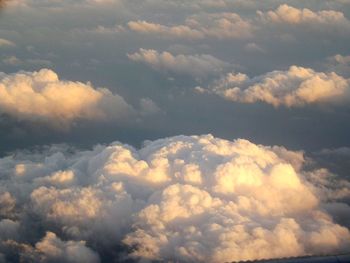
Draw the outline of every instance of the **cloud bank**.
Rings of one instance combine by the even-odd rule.
[[[228,100],[243,103],[251,103],[262,102],[270,104],[276,107],[282,106],[291,107],[301,107],[310,104],[344,104],[350,100],[350,89],[349,80],[342,77],[333,72],[326,73],[322,72],[317,72],[310,68],[306,68],[297,66],[291,66],[287,71],[273,71],[257,77],[251,78],[244,74],[240,73],[230,73],[216,81],[206,89],[197,86],[196,90],[200,92],[206,92],[216,94]]]
[[[64,146],[48,148],[39,152],[20,152],[0,159],[0,251],[4,260],[10,260],[14,254],[18,255],[18,261],[32,257],[34,262],[98,262],[104,251],[114,251],[113,257],[118,260],[131,258],[144,260],[218,262],[332,253],[350,252],[350,231],[332,219],[338,212],[340,203],[343,211],[350,208],[343,200],[350,197],[350,193],[337,194],[341,189],[330,185],[329,173],[324,169],[322,180],[317,180],[320,170],[303,171],[304,157],[302,152],[293,152],[282,147],[257,145],[246,140],[227,141],[208,135],[198,136],[179,136],[147,142],[140,150],[120,143],[96,147],[90,151],[77,151]],[[126,246],[129,250],[120,250],[121,245]]]
[[[47,69],[41,69],[40,71],[32,72],[21,72],[10,74],[0,73],[0,113],[6,114],[21,120],[37,121],[44,122],[56,127],[68,127],[73,121],[81,119],[92,120],[121,119],[126,117],[133,113],[133,108],[125,102],[122,97],[104,88],[95,88],[89,83],[85,83],[61,80],[54,71]]]
[[[155,50],[140,49],[138,52],[132,54],[128,54],[129,59],[138,62],[144,63],[159,71],[164,71],[173,72],[179,74],[191,75],[195,77],[204,77],[208,75],[218,74],[224,70],[229,64],[214,57],[210,55],[185,55],[181,54],[177,55],[174,55],[169,52],[164,52],[160,53]]]

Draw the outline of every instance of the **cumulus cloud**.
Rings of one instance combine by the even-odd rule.
[[[169,26],[149,22],[140,20],[136,21],[131,21],[127,24],[129,28],[134,31],[145,34],[151,34],[163,37],[190,39],[214,38],[219,39],[244,39],[252,37],[254,28],[250,22],[241,18],[237,13],[214,13],[210,14],[192,15],[186,19],[185,24]]]
[[[23,243],[19,243],[13,240],[8,240],[3,242],[3,246],[10,250],[18,251],[18,260],[21,262],[25,262],[56,263],[60,262],[71,263],[99,263],[100,259],[97,253],[86,247],[84,241],[63,241],[59,238],[55,234],[51,232],[47,232],[41,241],[38,242],[33,246]]]
[[[267,12],[258,11],[257,13],[259,17],[263,22],[277,24],[299,25],[312,27],[313,29],[320,30],[331,29],[341,33],[346,33],[341,31],[343,31],[345,28],[347,33],[350,29],[350,21],[345,17],[343,13],[339,11],[329,10],[323,10],[315,12],[311,10],[306,8],[300,9],[285,4],[279,6],[276,10],[272,10]]]
[[[85,246],[85,242],[82,241],[78,242],[72,241],[64,242],[58,238],[55,234],[51,232],[47,232],[45,237],[39,242],[35,246],[36,250],[40,253],[44,255],[45,260],[44,258],[43,262],[50,261],[73,263],[83,262],[90,263],[98,263],[99,259],[98,255],[90,249]]]
[[[61,148],[49,149],[40,153],[22,152],[0,159],[0,251],[6,259],[18,253],[23,258],[43,258],[43,262],[99,262],[97,253],[123,246],[129,247],[127,251],[116,251],[112,253],[116,259],[126,254],[128,258],[144,260],[218,262],[332,253],[350,252],[350,230],[333,219],[340,210],[339,205],[348,209],[348,205],[338,200],[350,195],[349,191],[339,196],[337,184],[331,184],[327,170],[323,170],[322,180],[317,180],[319,171],[303,171],[304,157],[302,152],[293,152],[282,147],[257,145],[246,140],[227,141],[208,135],[198,136],[179,136],[146,142],[140,150],[117,142],[107,146],[96,146],[92,151],[83,151]],[[41,235],[32,237],[36,229]]]
[[[191,75],[195,77],[204,77],[208,75],[218,74],[224,70],[229,64],[214,57],[210,55],[185,55],[181,54],[177,55],[174,55],[169,52],[164,52],[160,53],[155,50],[151,50],[141,49],[137,52],[132,54],[128,54],[129,59],[138,62],[144,63],[159,71],[166,71],[173,72],[179,74]]]
[[[95,89],[90,83],[85,83],[61,80],[54,71],[47,69],[41,69],[40,71],[34,72],[21,72],[10,74],[0,73],[0,94],[1,98],[0,105],[0,113],[6,114],[21,120],[38,121],[42,121],[57,127],[68,127],[73,121],[81,119],[93,120],[116,119],[121,119],[126,117],[133,113],[133,108],[125,102],[122,97],[109,91],[108,89],[100,88]]]
[[[273,71],[257,77],[251,78],[244,74],[240,73],[230,73],[216,81],[207,89],[197,87],[196,90],[200,92],[206,92],[216,94],[228,100],[245,103],[253,103],[261,101],[272,105],[277,108],[282,105],[288,107],[300,107],[309,104],[323,103],[334,104],[341,104],[349,101],[350,97],[350,91],[349,80],[332,72],[327,73],[321,72],[317,72],[313,69],[295,66],[291,66],[287,71]]]

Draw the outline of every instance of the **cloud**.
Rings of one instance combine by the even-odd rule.
[[[349,252],[350,236],[348,228],[337,223],[332,217],[336,218],[341,213],[350,207],[341,201],[344,197],[350,197],[350,193],[337,194],[343,184],[334,184],[338,179],[324,169],[322,179],[317,181],[319,170],[303,171],[304,157],[303,152],[293,152],[282,147],[257,145],[246,140],[227,141],[208,135],[198,136],[178,136],[146,142],[140,150],[117,142],[106,146],[97,146],[91,151],[81,151],[62,146],[37,152],[20,152],[0,159],[0,233],[7,233],[0,235],[0,252],[7,258],[16,253],[27,257],[39,254],[49,262],[98,262],[98,256],[117,247],[127,246],[129,250],[113,251],[114,259],[124,257],[141,260],[219,262]]]
[[[249,42],[251,43],[247,43],[244,48],[245,50],[245,51],[249,52],[260,53],[265,53],[265,50],[257,44],[253,42]]]
[[[58,238],[55,234],[51,232],[47,232],[45,236],[42,241],[38,242],[35,246],[36,250],[40,253],[44,255],[44,258],[43,262],[52,262],[50,261],[73,263],[96,263],[100,262],[98,255],[90,249],[85,246],[85,242],[81,241],[80,242],[70,241],[64,242]]]
[[[76,120],[83,119],[92,120],[121,119],[126,117],[133,113],[133,108],[125,102],[121,96],[114,94],[107,89],[100,88],[96,89],[89,83],[85,83],[61,80],[54,71],[47,69],[41,69],[40,71],[34,72],[21,72],[10,74],[0,73],[0,94],[1,98],[0,105],[0,113],[9,115],[17,119],[31,121],[41,121],[57,127],[66,127],[72,124]]]
[[[49,67],[53,67],[53,63],[51,61],[44,59],[21,59],[13,55],[12,56],[8,56],[2,59],[2,63],[7,66],[19,66],[23,67],[34,66]]]
[[[300,9],[285,4],[279,6],[276,10],[266,12],[258,11],[257,12],[258,17],[265,23],[280,24],[292,25],[297,26],[310,27],[315,30],[324,32],[325,29],[331,29],[336,32],[344,34],[344,33],[349,31],[350,27],[350,21],[345,17],[343,13],[339,11],[329,10],[323,10],[315,12],[311,10],[306,8]],[[344,32],[343,30],[347,30]]]
[[[144,63],[159,71],[166,71],[173,72],[178,74],[191,75],[195,77],[204,77],[208,75],[218,74],[224,70],[229,64],[214,57],[210,55],[186,55],[180,54],[175,56],[169,52],[164,52],[160,53],[155,50],[151,50],[141,49],[137,52],[132,54],[128,54],[129,59],[138,62]]]
[[[128,22],[128,26],[131,30],[144,34],[154,34],[165,37],[175,37],[191,39],[198,39],[203,38],[203,33],[197,30],[196,30],[184,25],[176,26],[166,26],[159,24],[152,23],[145,21],[137,20],[139,21],[132,21]]]
[[[336,62],[343,65],[349,65],[350,63],[350,56],[343,56],[339,54],[336,55],[331,58]]]
[[[18,65],[23,64],[23,61],[22,61],[15,56],[11,56],[4,58],[2,61],[3,64],[8,65],[14,66]]]
[[[136,21],[130,21],[128,24],[129,29],[144,34],[151,34],[162,37],[173,38],[180,38],[193,40],[198,39],[210,38],[221,39],[244,39],[252,37],[254,29],[250,22],[243,19],[236,13],[215,13],[211,14],[193,15],[187,18],[184,25],[167,26],[163,25],[140,20]]]
[[[19,252],[19,261],[22,262],[55,263],[61,262],[70,263],[99,263],[100,259],[97,253],[86,247],[84,241],[63,241],[59,238],[55,234],[51,232],[47,232],[41,241],[37,242],[34,247],[28,244],[15,242],[17,241],[9,240],[5,241],[3,244],[6,248],[10,250],[14,250]]]
[[[350,148],[348,147],[342,147],[338,148],[334,148],[330,149],[326,148],[312,154],[312,160],[316,163],[315,165],[320,167],[324,167],[328,169],[334,173],[340,175],[345,178],[350,178],[350,172],[349,174],[350,166],[349,160],[350,156]]]
[[[207,89],[197,87],[196,90],[200,92],[206,92],[216,94],[228,100],[243,103],[255,103],[261,101],[272,105],[275,107],[283,106],[290,107],[301,107],[310,104],[340,104],[348,102],[350,98],[350,91],[349,80],[342,77],[333,72],[326,73],[313,71],[313,69],[295,66],[291,66],[287,71],[273,71],[257,77],[251,78],[244,74],[240,73],[230,73],[216,81]]]
[[[193,10],[197,11],[201,10],[201,11],[207,8],[218,8],[223,9],[228,7],[229,1],[225,0],[197,0],[187,1],[175,0],[171,1],[155,0],[144,0],[143,3],[143,7],[148,7],[154,9],[158,8],[162,9],[179,10],[183,9],[188,10]],[[133,2],[134,1],[129,1],[137,7],[137,1]]]
[[[142,98],[140,101],[140,107],[141,115],[146,115],[144,116],[158,114],[163,112],[164,113],[162,109],[153,101],[149,98]]]
[[[326,63],[327,68],[345,76],[350,76],[350,56],[346,56],[338,54],[328,58],[328,62]]]
[[[16,46],[14,45],[16,44],[11,41],[6,39],[0,38],[0,47],[11,47]]]
[[[319,154],[324,155],[333,155],[346,156],[350,156],[350,148],[346,147],[340,147],[342,148],[330,149],[325,149],[321,150]]]

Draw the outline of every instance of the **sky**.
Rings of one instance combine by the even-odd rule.
[[[111,262],[148,261],[221,262],[322,254],[349,253],[350,173],[350,0],[264,0],[4,0],[0,5],[0,262]]]

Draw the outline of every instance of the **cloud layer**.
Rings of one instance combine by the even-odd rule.
[[[144,148],[138,149],[117,142],[107,146],[98,146],[91,151],[76,151],[63,146],[48,148],[42,152],[18,152],[14,155],[0,159],[0,252],[7,260],[16,253],[21,260],[31,257],[35,262],[99,262],[98,252],[111,250],[122,245],[129,247],[127,258],[157,260],[219,262],[330,253],[349,252],[350,238],[349,230],[332,219],[339,211],[338,206],[342,204],[342,212],[350,210],[349,206],[340,200],[349,197],[350,193],[337,194],[341,189],[330,185],[329,173],[324,169],[322,179],[318,181],[320,170],[304,172],[303,168],[304,158],[303,153],[290,151],[282,147],[269,147],[254,144],[246,140],[227,141],[207,135],[203,136],[180,136],[145,142]],[[127,251],[116,251],[113,256],[120,259]]]
[[[21,120],[39,121],[48,123],[54,126],[61,127],[68,127],[73,121],[81,119],[94,120],[117,119],[124,118],[133,113],[132,107],[126,103],[122,97],[116,94],[113,94],[107,89],[100,88],[96,89],[89,83],[85,83],[61,80],[54,71],[47,69],[41,69],[40,71],[34,72],[20,72],[13,74],[0,73],[0,94],[1,98],[0,105],[0,112]]]
[[[253,103],[261,101],[272,105],[278,107],[282,105],[288,107],[299,107],[311,104],[342,104],[350,100],[350,89],[349,80],[342,77],[333,72],[327,73],[314,71],[313,69],[295,66],[291,66],[287,71],[273,71],[257,77],[251,78],[244,74],[240,73],[229,73],[222,78],[216,81],[207,89],[197,87],[196,90],[200,92],[207,92],[219,95],[228,100],[245,103]]]

